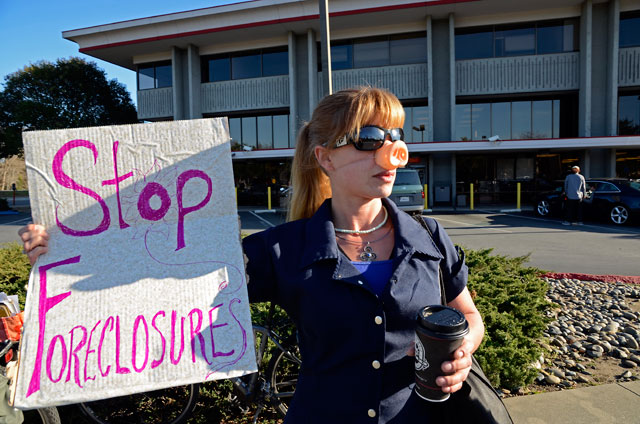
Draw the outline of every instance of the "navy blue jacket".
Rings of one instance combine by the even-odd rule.
[[[393,202],[383,199],[395,228],[395,244],[392,255],[394,272],[380,297],[373,293],[368,284],[337,246],[331,212],[331,201],[327,200],[311,218],[287,223],[245,238],[243,244],[248,260],[247,266],[249,297],[251,302],[272,301],[284,308],[298,328],[302,365],[296,391],[285,420],[286,424],[313,424],[420,423],[429,422],[423,401],[412,394],[414,378],[414,358],[407,356],[408,349],[413,345],[417,312],[423,306],[440,303],[438,267],[441,261],[447,300],[451,301],[465,288],[467,280],[467,269],[463,259],[459,259],[453,244],[441,226],[429,218],[434,241],[419,223],[397,208]]]

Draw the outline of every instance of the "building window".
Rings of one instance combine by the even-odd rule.
[[[202,57],[201,61],[202,65],[202,82],[213,82],[242,79],[275,76],[288,74],[288,52],[286,47],[272,49],[264,49],[255,51],[231,53]]]
[[[289,126],[289,114],[282,114],[280,115],[269,115],[253,116],[233,117],[229,118],[229,125],[231,140],[231,149],[236,151],[240,150],[271,149],[295,147],[290,145]]]
[[[418,143],[428,141],[424,138],[428,136],[428,130],[429,126],[428,115],[428,106],[424,105],[418,106],[404,106],[405,118],[403,130],[405,135],[405,143]]]
[[[636,11],[634,12],[621,14],[619,29],[619,47],[623,48],[626,47],[633,47],[640,46],[640,11]]]
[[[618,135],[640,135],[640,93],[632,95],[619,95],[618,121]]]
[[[557,99],[542,99],[540,100],[516,100],[512,101],[460,103],[456,105],[456,137],[457,141],[485,140],[493,136],[499,136],[501,140],[516,139],[542,139],[574,136],[573,125],[575,118],[571,116],[573,102],[569,99],[565,100]],[[561,114],[567,117],[567,122],[561,126]]]
[[[155,88],[172,87],[172,67],[170,62],[160,62],[162,63],[147,64],[138,66],[138,90],[153,89]]]
[[[466,28],[457,30],[455,38],[456,60],[503,57],[570,52],[578,50],[579,36],[579,19],[566,19],[562,20],[536,23],[501,25],[479,28]]]
[[[427,45],[426,32],[416,32],[418,33],[398,34],[394,35],[332,41],[331,46],[331,62],[332,70],[339,70],[419,63],[427,63]],[[321,71],[321,48],[318,44],[318,70]]]

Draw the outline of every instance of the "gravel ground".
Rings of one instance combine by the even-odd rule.
[[[532,385],[507,394],[522,394],[553,391],[591,385],[640,380],[640,285],[618,282],[587,281],[567,278],[545,278],[551,287],[546,297],[557,306],[551,313],[553,320],[548,326],[545,332],[549,342],[546,353],[534,364],[540,371],[536,380]]]

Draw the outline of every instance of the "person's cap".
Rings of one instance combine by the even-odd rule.
[[[579,166],[572,166],[571,170],[572,169],[580,169]]]

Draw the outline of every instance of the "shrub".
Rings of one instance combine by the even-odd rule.
[[[478,251],[470,250],[466,252],[466,260],[469,267],[469,289],[485,323],[485,337],[475,355],[493,385],[509,389],[530,384],[538,373],[530,365],[540,357],[543,350],[540,344],[544,330],[549,321],[544,312],[552,305],[544,297],[548,289],[547,283],[539,277],[541,270],[523,265],[528,259],[528,255],[514,258],[491,254],[492,248]]]
[[[0,249],[0,292],[4,292],[8,295],[18,295],[21,309],[24,309],[24,304],[26,296],[26,286],[28,282],[31,267],[28,258],[22,251],[22,247],[17,243],[9,243]]]

